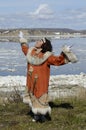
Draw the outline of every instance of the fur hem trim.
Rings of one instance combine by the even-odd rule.
[[[46,115],[47,113],[51,114],[51,107],[43,108],[36,108],[32,107],[32,112],[35,114],[41,114]]]
[[[28,97],[30,96],[24,96],[23,99],[23,103],[28,104],[29,104],[30,107],[32,107],[32,103],[30,98]]]
[[[28,52],[26,56],[27,60],[27,62],[33,65],[40,65],[45,62],[48,58],[48,57],[52,55],[53,53],[48,51],[44,54],[42,58],[36,57],[38,56],[32,56],[31,53],[34,48],[35,47],[31,47]]]

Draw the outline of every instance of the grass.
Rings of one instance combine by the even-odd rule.
[[[50,105],[52,109],[51,117],[52,119],[51,121],[47,121],[43,123],[40,123],[32,122],[32,119],[28,113],[29,111],[29,106],[24,104],[20,101],[19,102],[15,102],[7,104],[1,104],[0,107],[0,130],[86,130],[86,96],[82,98],[79,98],[75,97],[60,99],[58,99],[52,102],[50,102]]]

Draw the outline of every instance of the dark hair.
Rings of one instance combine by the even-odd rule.
[[[41,49],[42,47],[42,51],[40,52],[44,53],[48,51],[52,52],[52,48],[51,41],[46,38],[45,37],[45,42],[46,43],[42,44]]]

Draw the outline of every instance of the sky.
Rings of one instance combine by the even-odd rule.
[[[68,28],[75,29],[79,30],[86,29],[86,0],[0,0],[0,28],[36,28]]]

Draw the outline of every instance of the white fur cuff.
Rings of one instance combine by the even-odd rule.
[[[27,43],[27,39],[23,38],[21,38],[19,39],[20,43]]]
[[[65,58],[68,58],[66,59],[73,63],[76,63],[78,60],[75,54],[73,54],[75,53],[71,51],[69,47],[65,45],[62,49],[63,54],[64,52]]]

